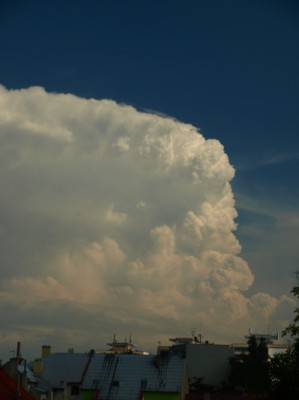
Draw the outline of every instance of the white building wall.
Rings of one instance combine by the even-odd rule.
[[[288,350],[288,346],[286,345],[277,346],[273,346],[269,345],[268,348],[268,354],[271,359],[275,354],[279,354],[284,353]]]
[[[230,370],[229,362],[229,358],[234,356],[234,352],[230,345],[205,344],[188,344],[186,347],[186,351],[188,374],[192,384],[193,377],[199,378],[200,377],[204,377],[203,383],[215,386],[220,386],[222,381],[227,381]]]

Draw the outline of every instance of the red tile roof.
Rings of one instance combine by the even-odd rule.
[[[0,399],[11,400],[15,399],[22,400],[34,400],[34,396],[33,398],[24,388],[20,387],[18,391],[18,384],[16,380],[8,374],[2,369],[0,369]]]

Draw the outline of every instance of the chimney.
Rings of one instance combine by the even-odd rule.
[[[18,340],[17,344],[17,348],[16,357],[18,360],[21,356],[21,344]]]
[[[43,367],[42,359],[35,359],[33,362],[33,373],[37,375],[40,375],[42,373]]]
[[[19,365],[22,360],[21,355],[21,350],[20,352],[21,346],[20,342],[17,342],[17,348],[16,352],[15,357],[10,358],[10,360],[3,365],[3,369],[11,376],[15,379],[18,380],[20,374],[18,368]]]
[[[43,345],[42,348],[42,359],[47,357],[51,355],[51,346],[49,345]]]

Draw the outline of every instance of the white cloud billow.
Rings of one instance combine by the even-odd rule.
[[[0,87],[0,129],[1,205],[2,215],[0,224],[2,276],[0,282],[0,293],[7,331],[18,331],[34,342],[33,336],[58,343],[73,342],[68,345],[93,346],[104,344],[113,329],[136,334],[139,344],[155,343],[155,338],[167,338],[203,324],[216,340],[220,325],[223,334],[232,339],[238,334],[243,335],[256,318],[271,318],[279,301],[266,294],[255,294],[251,300],[243,294],[252,284],[253,276],[246,262],[240,256],[241,247],[234,234],[236,213],[230,182],[235,175],[222,146],[217,140],[207,140],[190,125],[157,115],[138,112],[134,108],[106,100],[81,99],[72,95],[46,93],[41,87],[11,91]],[[13,320],[7,309],[23,316]],[[64,320],[66,309],[72,321],[67,324]],[[48,316],[42,318],[46,306]]]

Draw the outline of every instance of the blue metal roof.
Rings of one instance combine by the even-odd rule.
[[[71,382],[75,383],[80,383],[84,370],[88,362],[89,358],[89,354],[85,353],[55,353],[43,359],[43,368],[41,378],[45,381],[49,383],[55,388],[63,388],[67,382]]]
[[[43,361],[43,370],[41,376],[43,380],[49,383],[55,388],[64,388],[67,383],[81,383],[81,389],[92,389],[100,391],[100,399],[120,400],[138,399],[142,391],[180,392],[185,370],[185,360],[178,354],[167,353],[160,356],[147,355],[113,354],[88,354],[56,353],[46,357]]]
[[[129,398],[137,398],[141,391],[180,392],[185,365],[185,360],[177,355],[169,353],[160,358],[160,362],[157,364],[157,356],[150,356],[118,354],[95,354],[91,361],[88,371],[83,382],[82,389],[99,389],[101,399],[127,400]]]

